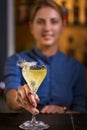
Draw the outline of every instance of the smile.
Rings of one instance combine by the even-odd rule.
[[[42,35],[42,37],[44,37],[46,39],[50,39],[54,36],[52,35]]]

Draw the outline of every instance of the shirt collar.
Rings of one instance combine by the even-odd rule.
[[[34,49],[34,51],[36,54],[37,55],[43,60],[45,60],[43,61],[49,64],[51,63],[56,56],[57,54],[58,56],[59,51],[54,55],[49,57],[45,56],[36,46]]]

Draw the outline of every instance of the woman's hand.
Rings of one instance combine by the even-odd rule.
[[[65,112],[67,108],[62,106],[54,105],[47,105],[43,107],[41,111],[42,114],[52,114],[61,113],[65,113]]]
[[[27,84],[23,85],[25,86],[21,86],[18,88],[17,97],[17,102],[20,106],[33,114],[38,114],[39,112],[37,108],[36,109],[37,105],[38,101],[39,103],[39,99],[37,95],[33,95]]]

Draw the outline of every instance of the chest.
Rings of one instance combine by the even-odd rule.
[[[72,100],[73,92],[73,87],[75,84],[75,80],[74,76],[75,72],[75,69],[68,65],[55,64],[55,66],[52,65],[48,67],[48,71],[46,79],[48,86],[47,86],[49,90],[50,95],[53,97],[57,98],[57,99],[59,98],[67,101],[71,101]],[[67,100],[68,99],[70,100]]]

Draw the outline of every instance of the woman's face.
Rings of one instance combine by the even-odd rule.
[[[33,22],[31,24],[31,31],[36,41],[37,46],[52,46],[56,44],[58,45],[58,41],[61,33],[63,30],[63,22],[61,17],[59,13],[54,9],[50,7],[44,7],[40,9],[37,12]]]

